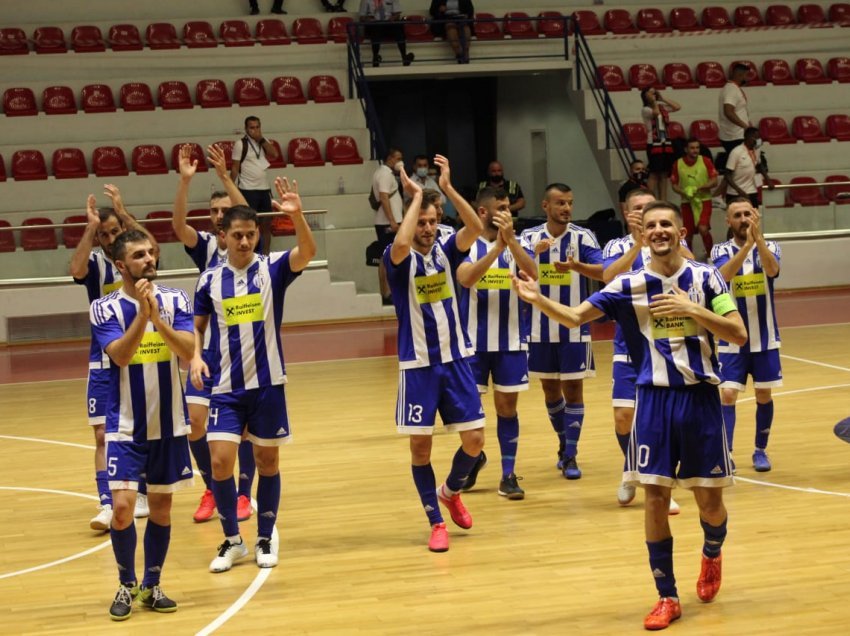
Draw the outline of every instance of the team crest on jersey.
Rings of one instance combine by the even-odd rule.
[[[173,317],[169,308],[164,306],[160,306],[159,311],[160,319],[165,323],[171,325],[173,321]]]
[[[261,272],[257,272],[252,279],[252,283],[256,288],[261,289],[265,282],[265,278]]]
[[[704,306],[705,304],[705,299],[704,292],[695,283],[690,286],[688,290],[688,298],[696,304]]]

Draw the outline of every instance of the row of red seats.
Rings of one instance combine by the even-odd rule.
[[[198,82],[195,89],[195,103],[186,83],[181,81],[163,81],[158,88],[158,104],[163,109],[191,109],[196,104],[204,108],[229,107],[233,105],[226,84],[221,80],[211,79]],[[300,81],[297,77],[283,76],[274,78],[271,85],[271,99],[278,104],[307,104],[307,97],[317,103],[344,102],[337,80],[333,76],[321,75],[310,78],[306,98]],[[238,78],[233,87],[233,101],[240,106],[252,106],[269,105],[270,97],[263,81],[258,78]],[[103,83],[84,86],[81,93],[81,106],[85,113],[116,112],[116,103],[111,88]],[[52,86],[44,89],[42,96],[43,110],[47,115],[78,113],[76,98],[72,89],[66,86]],[[28,116],[37,114],[38,109],[33,91],[27,87],[6,89],[3,96],[3,111],[8,116]],[[120,96],[120,106],[126,111],[154,110],[155,106],[151,90],[146,84],[134,82],[122,85]]]
[[[807,143],[827,142],[833,139],[840,141],[850,141],[850,115],[842,114],[833,114],[826,118],[825,134],[817,117],[807,115],[794,117],[790,133],[786,121],[779,117],[765,117],[761,119],[758,126],[762,140],[772,144],[790,144],[802,141]],[[671,120],[668,125],[668,133],[671,139],[684,139],[689,136],[696,138],[704,145],[710,147],[721,147],[718,126],[714,121],[701,119],[692,122],[687,136],[682,125]],[[643,123],[625,123],[623,127],[623,135],[633,150],[645,150],[647,143],[647,130]]]
[[[789,5],[772,5],[768,7],[763,17],[759,9],[751,5],[737,7],[732,19],[725,7],[715,6],[703,8],[700,21],[694,9],[689,7],[674,8],[670,11],[668,23],[660,9],[649,8],[638,10],[635,22],[628,10],[621,9],[607,10],[601,23],[596,13],[589,10],[575,11],[573,16],[584,35],[602,35],[609,32],[615,34],[658,33],[702,31],[706,29],[723,30],[738,27],[783,26],[798,24],[831,26],[832,23],[850,27],[850,3],[835,3],[826,12],[819,4],[803,4],[798,7],[796,15]]]
[[[326,160],[335,165],[359,164],[363,162],[354,139],[349,136],[339,135],[328,138],[325,145],[325,158],[323,158],[318,142],[310,137],[298,137],[289,141],[287,149],[288,160],[296,167],[323,166]],[[61,148],[54,151],[52,159],[53,176],[58,179],[75,178],[85,178],[90,174],[83,151],[78,148]],[[48,173],[43,154],[37,150],[21,150],[13,153],[11,163],[11,176],[18,181],[47,179]],[[99,177],[126,176],[130,172],[123,150],[116,146],[104,146],[94,149],[91,172]],[[134,148],[131,157],[132,171],[140,175],[165,174],[169,171],[165,153],[160,146],[153,144],[142,144]],[[208,170],[203,150],[199,144],[189,144],[192,148],[193,156],[198,162],[198,170],[202,172]],[[272,168],[282,168],[287,166],[278,142],[270,140],[278,151],[278,158],[270,163]],[[174,144],[171,154],[171,169],[177,170],[179,149],[183,144]],[[233,141],[215,142],[223,147],[230,167]],[[0,181],[6,181],[5,164],[0,156]]]
[[[788,184],[805,186],[787,190],[785,205],[790,206],[797,204],[804,206],[827,205],[831,203],[840,204],[850,204],[850,185],[827,185],[822,188],[817,186],[818,180],[812,177],[793,177]],[[843,175],[831,175],[825,178],[824,183],[833,184],[850,181],[850,177]],[[774,183],[778,185],[778,181],[774,179]],[[813,184],[807,186],[803,184]]]
[[[683,63],[669,63],[664,65],[661,77],[653,64],[634,64],[629,68],[628,80],[619,65],[601,65],[596,68],[599,81],[608,91],[627,91],[633,88],[641,90],[646,87],[682,89],[697,88],[701,85],[710,88],[719,88],[726,84],[728,75],[720,63],[712,61],[698,63],[694,77],[689,66]],[[734,65],[743,64],[748,67],[747,86],[764,86],[767,82],[777,85],[795,85],[801,82],[808,84],[846,83],[850,82],[850,57],[835,57],[828,60],[826,70],[817,58],[801,58],[795,62],[793,75],[789,63],[781,59],[766,60],[762,65],[761,78],[755,64],[748,60],[736,60],[729,65],[729,74]]]

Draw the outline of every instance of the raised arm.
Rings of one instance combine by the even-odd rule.
[[[154,250],[154,255],[157,260],[159,259],[160,249],[158,243],[151,233],[129,213],[124,204],[122,196],[118,187],[113,184],[106,184],[104,187],[104,194],[111,199],[112,205],[121,224],[125,230],[137,230],[146,234],[152,245]]]
[[[763,270],[766,275],[771,278],[775,278],[779,275],[780,267],[779,262],[775,255],[770,250],[762,233],[760,226],[760,215],[757,209],[754,209],[747,237],[751,234],[760,258]]]
[[[477,238],[481,235],[483,228],[482,222],[470,204],[457,192],[451,183],[449,162],[447,158],[438,154],[434,160],[435,165],[440,169],[439,186],[455,207],[464,226],[458,231],[456,241],[457,248],[462,252],[468,251]]]
[[[552,319],[570,328],[575,328],[603,316],[603,312],[585,300],[575,308],[563,305],[541,295],[538,283],[527,276],[524,272],[520,272],[518,276],[513,276],[513,283],[519,297],[523,300],[535,306]]]
[[[214,144],[207,147],[207,156],[208,160],[213,167],[217,175],[229,197],[233,206],[248,206],[247,200],[236,185],[234,178],[227,172],[225,154],[219,145]]]
[[[72,255],[69,268],[70,275],[75,279],[80,280],[86,277],[88,273],[88,265],[89,257],[100,222],[99,216],[96,207],[96,200],[93,194],[89,194],[87,198],[86,214],[87,218],[87,224],[81,239]]]
[[[412,248],[413,238],[418,224],[422,199],[422,187],[410,180],[404,168],[400,169],[400,174],[403,190],[411,196],[411,200],[391,246],[390,259],[394,265],[398,265],[408,257]]]
[[[279,199],[272,202],[274,209],[292,218],[296,234],[297,244],[291,251],[289,259],[290,267],[294,273],[304,270],[317,252],[317,247],[311,230],[304,215],[298,189],[297,181],[293,181],[291,186],[287,178],[277,177],[274,183]]]
[[[633,242],[632,247],[607,267],[603,267],[602,278],[603,282],[607,284],[617,276],[626,272],[631,271],[635,260],[641,251],[643,244],[641,229],[642,217],[642,213],[637,211],[627,214],[627,221],[631,234]]]
[[[499,228],[499,236],[512,255],[516,263],[518,271],[524,271],[532,280],[537,280],[537,267],[535,261],[522,246],[516,236],[514,230],[513,219],[510,213],[497,213],[494,217],[494,222]]]
[[[191,145],[182,145],[179,152],[178,165],[179,180],[175,198],[172,225],[179,240],[188,248],[193,248],[197,245],[198,239],[197,231],[186,222],[188,211],[188,195],[191,179],[195,175],[197,167],[197,160],[192,159]]]

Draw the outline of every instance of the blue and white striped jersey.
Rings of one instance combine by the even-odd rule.
[[[105,429],[107,441],[133,441],[140,442],[177,437],[188,434],[190,427],[179,372],[178,359],[154,327],[152,321],[148,321],[143,338],[128,366],[120,367],[110,360],[110,380]],[[95,301],[90,306],[90,319],[94,336],[103,350],[111,343],[121,338],[138,313],[138,302],[126,294],[121,288]],[[154,289],[160,308],[160,318],[176,330],[193,333],[193,319],[188,296],[183,290],[156,285]]]
[[[470,356],[474,353],[459,315],[455,279],[456,270],[466,255],[456,248],[456,234],[451,236],[442,243],[436,241],[428,254],[424,256],[414,250],[398,265],[393,264],[390,256],[392,245],[387,247],[383,256],[398,321],[398,356],[401,369],[425,367],[437,364],[443,364]]]
[[[110,259],[105,254],[99,246],[90,253],[88,261],[88,270],[85,278],[73,280],[78,284],[85,285],[89,304],[100,298],[121,287],[123,283],[120,273]],[[90,346],[89,369],[95,369],[108,368],[110,363],[108,357],[97,342],[93,332]]]
[[[227,260],[227,251],[218,247],[217,237],[215,235],[205,231],[197,231],[197,243],[192,249],[184,245],[184,250],[190,257],[200,272],[210,269]]]
[[[444,242],[447,238],[455,234],[456,230],[451,226],[444,224],[438,224],[436,230],[436,240],[440,242]]]
[[[719,384],[719,368],[714,352],[713,335],[690,317],[651,317],[649,307],[653,296],[673,292],[674,286],[687,292],[691,300],[710,309],[723,305],[721,297],[726,295],[726,305],[731,303],[725,281],[714,267],[685,259],[683,266],[672,276],[666,277],[644,268],[620,275],[600,291],[590,296],[587,301],[620,324],[631,360],[638,374],[637,385],[667,386],[676,387],[701,383]]]
[[[557,237],[550,234],[544,224],[523,231],[520,238],[521,244],[536,262],[538,270],[538,280],[542,295],[562,304],[572,306],[576,306],[587,298],[587,280],[575,271],[558,272],[553,263],[566,261],[571,255],[574,259],[586,264],[602,264],[602,254],[595,236],[591,231],[570,223],[564,233]],[[579,328],[570,329],[549,318],[536,307],[532,307],[530,343],[587,342],[591,340],[589,325],[584,325]],[[552,243],[550,249],[540,254],[535,254],[534,248],[542,239],[550,239]]]
[[[212,341],[219,352],[220,368],[213,375],[213,394],[284,384],[286,379],[280,334],[285,290],[300,273],[292,271],[289,263],[290,251],[272,253],[268,256],[256,255],[246,269],[238,270],[226,262],[201,274],[195,294],[194,310],[195,316],[210,316],[209,327]]]
[[[611,240],[603,247],[603,271],[620,258],[634,246],[634,239],[631,235]],[[628,351],[619,323],[615,323],[615,332],[613,340],[613,362],[629,362]],[[650,249],[644,245],[632,265],[630,271],[634,271],[643,267],[650,259]]]
[[[514,351],[527,350],[528,324],[528,305],[520,300],[512,286],[511,276],[516,273],[516,263],[509,249],[505,248],[480,280],[470,289],[461,286],[461,314],[474,350],[482,352]],[[482,238],[477,238],[464,262],[472,263],[484,257],[495,244]]]
[[[749,339],[745,345],[740,346],[720,340],[718,344],[719,351],[732,353],[745,352],[758,352],[780,348],[781,345],[775,312],[774,297],[774,279],[765,274],[757,248],[754,246],[742,265],[729,284],[730,291],[747,328]],[[714,246],[711,253],[711,260],[717,268],[722,266],[741,250],[732,239]],[[765,241],[769,250],[779,262],[782,254],[779,245],[774,241]]]

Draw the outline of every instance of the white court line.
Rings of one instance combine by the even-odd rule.
[[[4,435],[0,435],[0,439],[7,439],[19,441],[28,441],[74,447],[89,450],[94,450],[94,446],[79,444],[75,443],[51,440],[37,438],[14,436]]]
[[[843,493],[831,491],[827,491],[814,488],[807,488],[791,486],[741,477],[735,476],[735,481],[742,481],[753,484],[778,488],[812,494],[819,494],[850,498],[850,493]]]
[[[196,636],[207,636],[215,631],[242,609],[260,589],[271,574],[272,569],[268,568],[262,568],[250,585],[234,603],[214,620],[196,633]]]
[[[842,371],[850,372],[850,368],[833,365],[826,363],[811,360],[788,355],[784,354],[780,354],[780,357],[785,358],[796,361],[824,367]]]
[[[828,385],[791,390],[787,391],[775,392],[772,393],[772,397],[776,397],[788,395],[826,390],[830,390],[840,388],[846,388],[850,387],[850,384],[839,384],[837,385]],[[753,395],[748,397],[737,400],[738,403],[752,401],[756,399]]]

